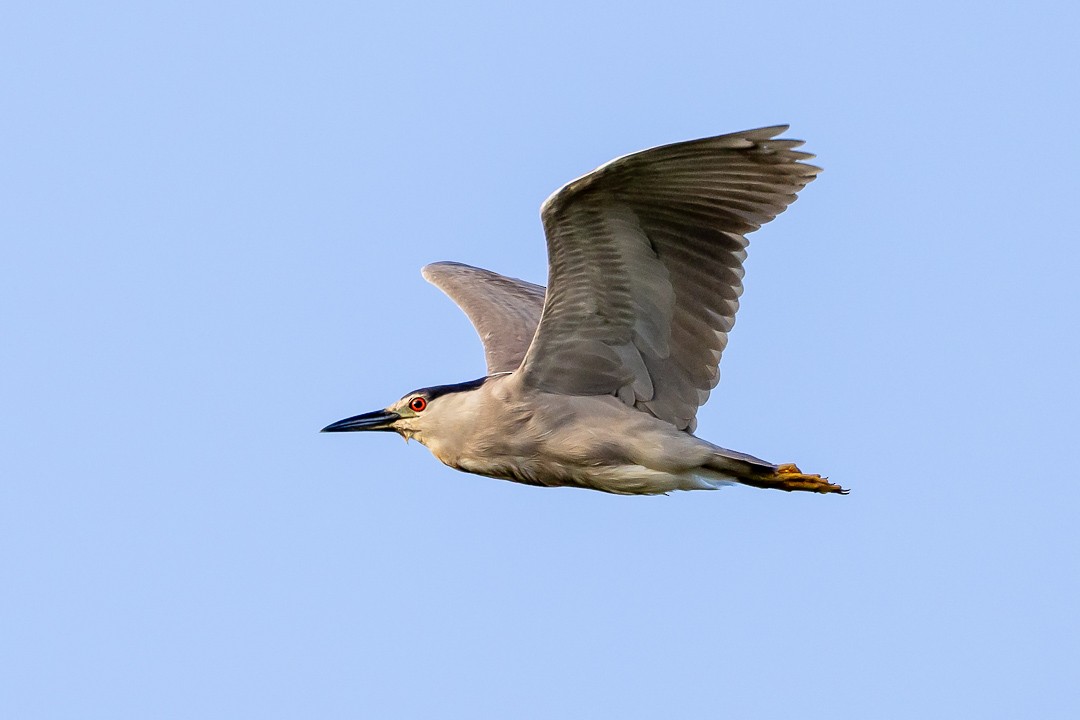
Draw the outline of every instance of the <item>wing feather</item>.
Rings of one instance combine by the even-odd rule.
[[[483,342],[489,374],[515,370],[521,363],[540,319],[545,293],[544,287],[486,270],[455,262],[440,262],[427,265],[422,270],[423,277],[441,290],[465,312]]]
[[[541,208],[549,252],[549,283],[540,323],[520,368],[525,382],[545,391],[572,394],[611,394],[680,428],[693,430],[697,411],[719,379],[718,365],[738,308],[748,234],[781,213],[820,170],[803,162],[810,154],[795,150],[802,141],[776,138],[787,126],[777,126],[660,147],[619,158],[562,187]]]

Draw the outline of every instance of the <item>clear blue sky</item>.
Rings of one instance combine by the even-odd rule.
[[[1080,541],[1078,236],[1078,17],[1071,3],[675,3],[660,11],[621,3],[441,6],[346,3],[6,3],[0,13],[0,579],[0,716],[7,718],[1074,718],[1080,716]],[[615,156],[653,145],[787,121],[826,170],[789,211],[752,237],[743,307],[698,434],[720,444],[829,475],[853,491],[849,497],[801,496],[741,488],[649,498],[539,489],[460,474],[391,435],[318,435],[327,422],[383,406],[413,388],[481,376],[482,348],[462,314],[417,272],[423,263],[451,258],[543,283],[547,271],[538,204],[560,184]]]

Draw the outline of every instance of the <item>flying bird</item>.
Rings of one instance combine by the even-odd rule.
[[[748,234],[779,215],[821,170],[803,161],[814,156],[796,149],[803,141],[778,138],[788,126],[775,126],[662,146],[620,157],[561,187],[540,207],[549,257],[548,288],[455,262],[428,264],[421,273],[461,307],[477,331],[485,348],[487,375],[474,381],[414,389],[386,408],[341,420],[323,428],[324,432],[391,431],[424,444],[443,463],[458,470],[538,486],[570,486],[623,494],[658,494],[676,490],[715,489],[725,484],[825,493],[848,492],[820,475],[803,473],[795,464],[775,464],[695,437],[696,413],[718,382],[720,360],[739,305]]]

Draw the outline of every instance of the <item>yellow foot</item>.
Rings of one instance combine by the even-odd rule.
[[[838,485],[828,482],[828,478],[815,474],[805,474],[794,464],[783,464],[778,466],[771,480],[770,486],[787,491],[807,491],[811,492],[848,494],[849,491]]]

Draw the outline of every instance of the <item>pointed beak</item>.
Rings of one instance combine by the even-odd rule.
[[[400,418],[399,414],[384,410],[380,410],[347,418],[333,423],[323,428],[321,432],[382,431],[394,431],[392,424]]]

